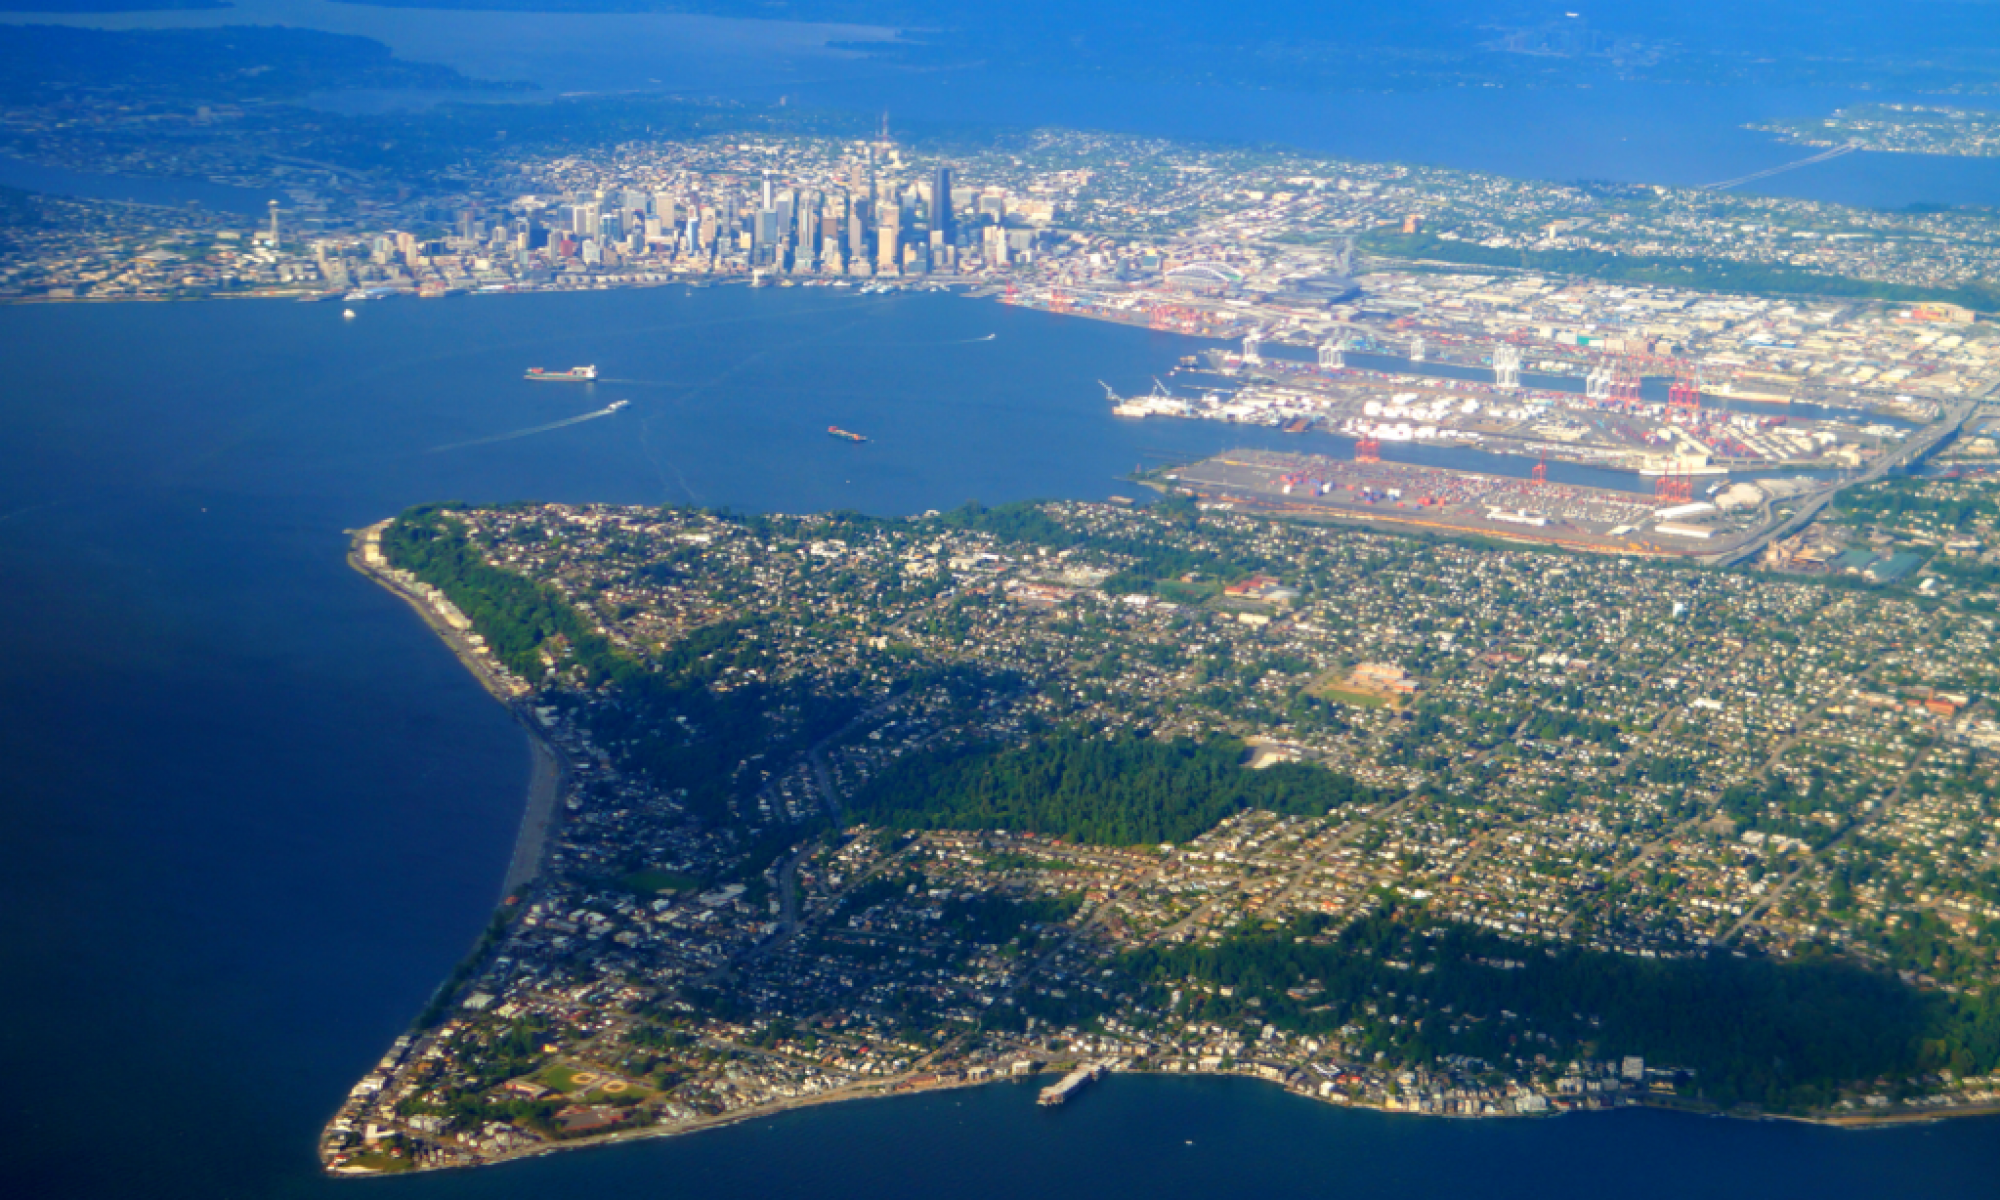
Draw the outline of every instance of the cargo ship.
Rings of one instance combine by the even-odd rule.
[[[597,369],[593,366],[579,366],[563,372],[547,371],[539,367],[529,369],[524,377],[530,381],[553,382],[576,382],[585,383],[594,382],[598,376]]]
[[[864,436],[842,429],[836,426],[828,426],[828,433],[837,438],[856,443],[866,443],[869,439]]]

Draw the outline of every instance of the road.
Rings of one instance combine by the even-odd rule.
[[[1982,400],[1992,395],[1995,389],[1990,388],[1978,396],[1965,398],[1948,405],[1943,419],[1919,430],[1893,453],[1884,455],[1855,477],[1835,484],[1805,500],[1786,521],[1767,528],[1743,542],[1699,559],[1704,565],[1728,567],[1753,559],[1768,545],[1798,532],[1819,515],[1842,490],[1882,478],[1895,470],[1918,461],[1960,430],[1978,409]]]

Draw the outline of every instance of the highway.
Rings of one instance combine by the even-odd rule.
[[[1879,479],[1898,469],[1918,461],[1952,436],[1956,435],[1979,409],[1982,401],[1993,394],[1999,383],[1977,396],[1965,398],[1948,404],[1942,419],[1917,431],[1897,450],[1883,456],[1853,478],[1839,482],[1805,499],[1790,518],[1766,528],[1743,542],[1699,559],[1705,565],[1732,567],[1753,558],[1772,542],[1788,537],[1802,529],[1827,507],[1841,490]]]

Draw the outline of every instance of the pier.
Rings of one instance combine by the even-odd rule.
[[[1108,1069],[1107,1064],[1101,1062],[1080,1064],[1057,1083],[1041,1090],[1037,1103],[1042,1106],[1059,1106],[1067,1102],[1069,1098],[1088,1084],[1101,1077]]]

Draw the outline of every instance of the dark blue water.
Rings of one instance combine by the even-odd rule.
[[[230,186],[197,179],[117,175],[70,170],[0,155],[0,185],[53,195],[164,206],[199,205],[215,211],[260,216],[266,214],[269,200],[280,198],[276,192]]]
[[[343,323],[337,306],[258,303],[0,308],[9,377],[0,405],[0,843],[13,851],[0,878],[0,1067],[0,1183],[10,1197],[294,1197],[390,1191],[402,1196],[715,1195],[878,1197],[1279,1193],[1770,1195],[1986,1194],[2000,1160],[1991,1122],[1865,1135],[1650,1115],[1472,1126],[1339,1112],[1248,1084],[1118,1079],[1052,1118],[1015,1087],[831,1108],[728,1131],[481,1172],[370,1184],[322,1181],[311,1153],[318,1126],[468,946],[496,899],[526,780],[522,737],[407,610],[342,565],[343,531],[423,500],[533,498],[903,513],[980,500],[1133,491],[1115,477],[1151,453],[1191,455],[1252,439],[1249,431],[1194,423],[1116,422],[1094,380],[1135,391],[1194,345],[1181,338],[959,299],[729,288],[374,303]],[[581,363],[634,382],[575,388],[522,383],[523,368]],[[631,409],[557,431],[457,450],[434,449],[598,410],[623,397]],[[855,447],[825,436],[831,422],[875,438]]]

